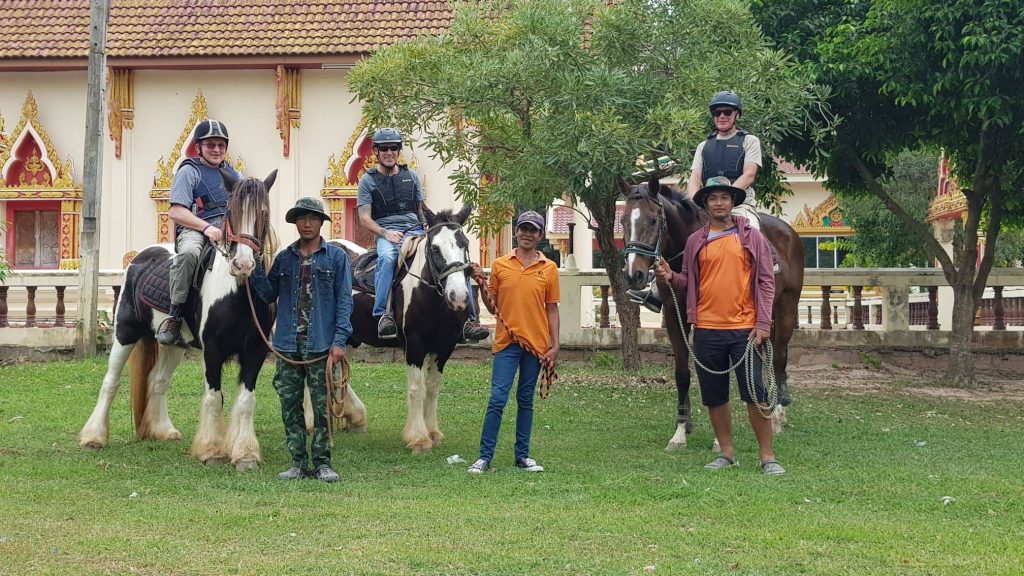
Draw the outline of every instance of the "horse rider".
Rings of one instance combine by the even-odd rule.
[[[378,321],[378,337],[383,340],[397,338],[397,326],[390,308],[390,295],[400,246],[404,238],[423,235],[426,231],[425,218],[421,209],[424,195],[418,176],[404,164],[397,164],[403,138],[399,131],[393,128],[380,128],[373,134],[372,145],[378,164],[366,172],[359,181],[357,193],[357,208],[360,224],[376,236],[377,265],[375,271],[375,300],[372,314]],[[460,339],[478,341],[488,337],[491,333],[476,322],[476,310],[472,289],[470,289],[470,318],[464,325]]]
[[[760,220],[756,212],[753,185],[762,164],[761,142],[756,136],[737,129],[736,122],[742,114],[742,103],[740,97],[733,91],[720,91],[712,97],[709,106],[715,130],[696,148],[686,189],[687,198],[693,199],[705,180],[714,177],[726,177],[735,186],[746,190],[746,198],[734,208],[733,214],[742,216],[756,229],[760,230]],[[628,295],[633,302],[640,304],[657,313],[661,311],[661,300],[653,290],[648,288],[641,290],[629,290]]]
[[[221,240],[223,221],[230,191],[226,190],[221,171],[238,180],[242,176],[225,161],[229,141],[228,130],[222,122],[207,118],[196,126],[193,137],[197,157],[185,159],[175,174],[171,184],[169,216],[176,225],[176,255],[172,260],[169,279],[170,309],[156,336],[160,344],[185,346],[180,334],[182,309],[185,304],[202,249],[208,240],[215,244]]]
[[[280,397],[287,446],[292,459],[291,467],[277,476],[283,480],[297,480],[308,476],[324,482],[337,482],[340,476],[332,469],[327,403],[327,357],[336,364],[344,361],[347,342],[352,333],[351,315],[353,308],[351,267],[345,250],[324,241],[320,233],[323,223],[331,220],[319,198],[303,197],[284,216],[287,223],[295,225],[300,238],[277,255],[269,272],[265,273],[259,259],[251,282],[260,298],[269,304],[278,303],[273,345],[279,356],[273,384]],[[307,459],[305,418],[303,412],[304,388],[308,388],[314,415],[314,429]],[[311,460],[312,471],[306,465]]]
[[[772,324],[775,280],[768,241],[745,217],[733,215],[733,207],[743,202],[746,191],[730,184],[728,177],[716,176],[695,194],[695,202],[708,212],[711,220],[687,239],[680,273],[674,273],[664,258],[660,258],[654,274],[659,282],[668,283],[677,291],[686,291],[687,320],[693,325],[693,352],[703,404],[707,407],[720,452],[705,468],[709,470],[719,470],[737,465],[733,443],[729,402],[729,367],[734,365],[740,396],[747,405],[748,417],[759,445],[761,470],[767,475],[782,476],[785,472],[773,453],[771,420],[761,414],[768,408],[768,393],[762,381],[763,367],[760,356],[747,344],[751,339],[756,347],[769,338]],[[746,353],[753,354],[751,375],[747,373],[747,364],[741,360]]]

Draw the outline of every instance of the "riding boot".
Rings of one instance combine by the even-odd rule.
[[[482,326],[478,323],[473,321],[467,321],[464,325],[458,341],[460,343],[465,343],[469,341],[473,341],[475,342],[483,340],[490,336],[490,331]]]
[[[181,313],[177,306],[172,303],[168,312],[168,317],[161,323],[160,328],[156,336],[156,340],[163,345],[181,345],[180,325],[181,323]]]
[[[658,294],[650,288],[639,290],[627,289],[627,294],[631,302],[641,305],[655,313],[660,313],[662,308],[662,303]]]
[[[386,314],[379,319],[378,326],[378,337],[382,340],[393,339],[397,338],[397,326],[393,317],[389,314]]]

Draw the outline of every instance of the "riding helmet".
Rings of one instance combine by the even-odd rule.
[[[229,142],[228,132],[225,125],[219,121],[211,119],[207,119],[198,124],[194,132],[194,142],[198,144],[203,140],[210,138],[221,138]]]
[[[723,91],[715,94],[710,102],[709,109],[713,110],[718,107],[727,106],[734,108],[738,111],[742,112],[742,105],[740,97],[735,92],[729,91]]]
[[[372,141],[375,148],[382,144],[395,144],[402,145],[402,135],[397,129],[386,127],[375,131]]]

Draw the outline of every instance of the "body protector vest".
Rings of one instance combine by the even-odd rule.
[[[717,139],[717,132],[712,134],[705,142],[702,152],[702,181],[717,176],[726,176],[732,183],[742,175],[745,156],[743,145],[746,132],[740,131],[728,139]]]
[[[374,221],[388,216],[418,212],[415,181],[406,166],[400,164],[398,173],[393,176],[387,176],[379,172],[376,167],[366,173],[373,179],[374,188],[371,192],[372,200],[372,207],[371,216]]]
[[[188,158],[183,162],[198,169],[200,176],[200,184],[192,191],[195,204],[194,209],[198,217],[205,220],[224,215],[227,204],[229,191],[225,190],[223,179],[219,169],[208,166],[198,159]],[[242,176],[225,162],[221,168],[237,180]]]

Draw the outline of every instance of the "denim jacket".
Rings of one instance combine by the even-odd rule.
[[[308,329],[307,354],[324,353],[332,346],[344,348],[352,332],[351,316],[353,308],[351,269],[347,254],[339,247],[326,243],[321,237],[321,247],[313,253],[312,282],[313,301]],[[258,258],[255,272],[251,276],[251,285],[259,297],[269,304],[278,299],[276,326],[273,337],[273,346],[280,352],[297,352],[296,325],[301,259],[297,241],[280,252],[275,259],[268,275]]]

